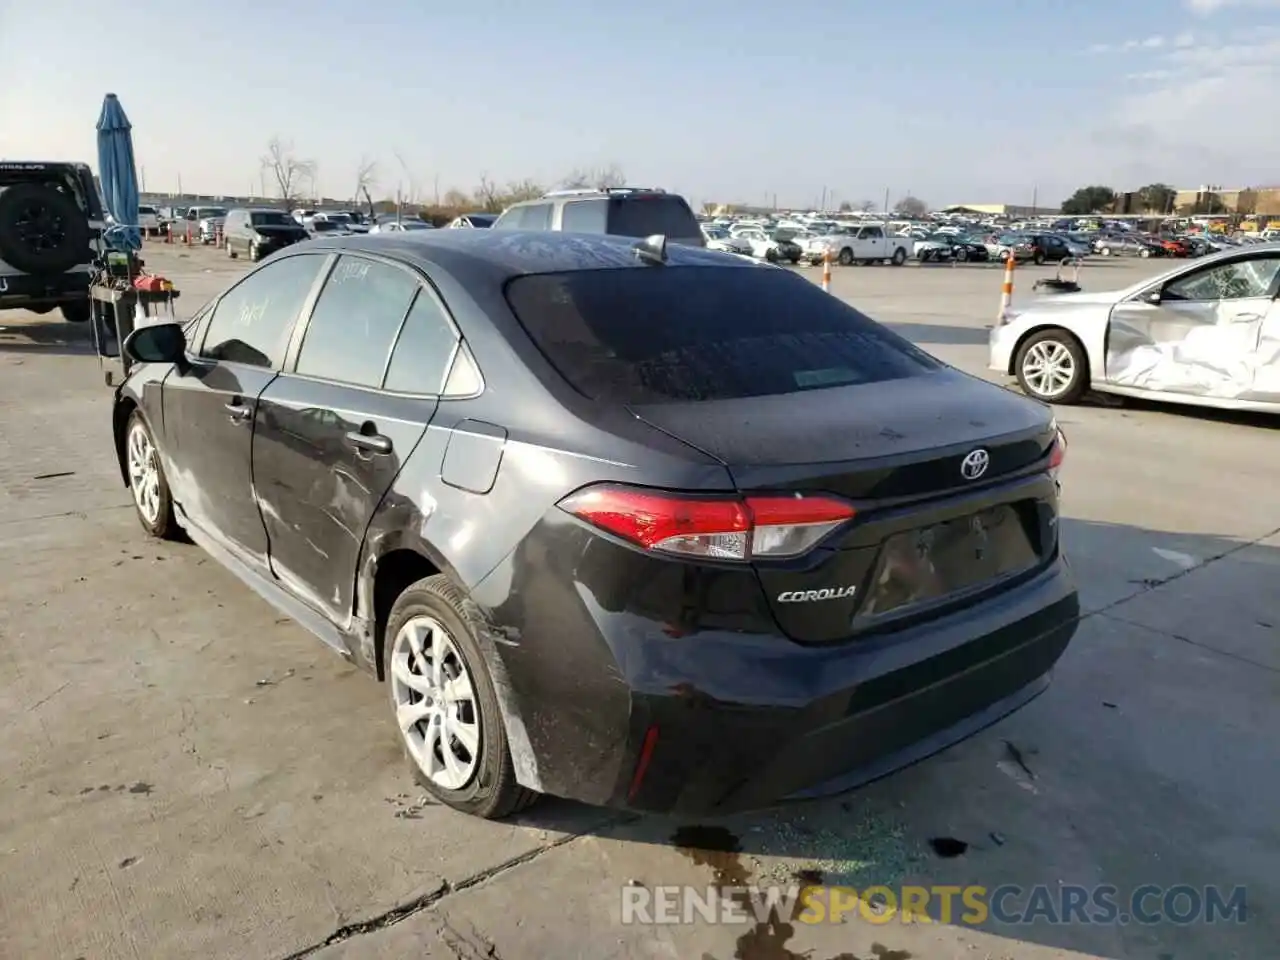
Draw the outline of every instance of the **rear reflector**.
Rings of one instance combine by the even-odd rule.
[[[1066,447],[1066,441],[1065,436],[1062,431],[1058,429],[1049,452],[1049,457],[1048,470],[1055,471],[1059,469],[1065,459]]]
[[[809,550],[829,533],[856,515],[850,504],[824,496],[701,497],[613,485],[601,485],[580,490],[559,503],[561,508],[590,524],[649,550],[678,555],[730,561],[795,557]]]
[[[650,726],[646,731],[628,792],[627,801],[633,801],[642,786],[658,740],[659,730],[657,726]]]

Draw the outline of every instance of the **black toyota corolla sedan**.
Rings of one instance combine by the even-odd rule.
[[[384,682],[393,719],[417,779],[442,802],[478,816],[503,817],[544,793],[639,810],[711,814],[844,791],[935,752],[1004,716],[1038,694],[1076,629],[1079,599],[1058,541],[1058,471],[1065,445],[1048,408],[950,368],[793,272],[702,249],[605,236],[457,230],[318,240],[270,256],[187,323],[141,327],[125,345],[136,365],[115,395],[114,432],[121,472],[149,535],[192,538],[270,602]]]

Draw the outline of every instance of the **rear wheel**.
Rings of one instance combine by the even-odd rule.
[[[86,299],[63,303],[59,307],[64,319],[68,322],[80,324],[89,321],[91,315],[90,302]]]
[[[907,254],[905,249],[899,246],[894,252],[890,261],[893,266],[902,266],[905,262],[907,258]]]
[[[954,259],[958,262],[965,262],[970,258],[967,250],[963,248],[958,248],[954,254]]]
[[[1088,388],[1089,380],[1087,357],[1079,341],[1069,332],[1058,328],[1038,332],[1027,339],[1018,350],[1015,362],[1015,371],[1020,387],[1029,395],[1045,403],[1070,404],[1077,402]]]
[[[488,819],[501,819],[531,804],[538,795],[518,784],[496,695],[472,620],[457,589],[444,576],[437,575],[415,582],[396,599],[387,624],[383,664],[392,706],[403,746],[417,782],[437,799],[458,811]]]
[[[1046,258],[1044,252],[1040,250],[1036,250],[1033,256],[1033,262],[1037,265],[1043,265]]]

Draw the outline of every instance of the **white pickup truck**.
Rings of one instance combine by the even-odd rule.
[[[914,243],[913,238],[888,235],[882,225],[841,226],[826,236],[811,239],[806,245],[805,254],[810,263],[817,265],[829,254],[834,261],[842,265],[851,265],[855,263],[871,263],[887,261],[898,267],[904,264],[910,256]]]

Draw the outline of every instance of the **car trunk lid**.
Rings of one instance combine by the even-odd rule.
[[[852,503],[857,515],[810,553],[794,560],[755,562],[758,574],[779,625],[793,639],[803,642],[835,642],[914,618],[932,615],[1012,582],[1047,560],[1056,549],[1057,489],[1046,468],[1057,431],[1049,411],[992,385],[946,369],[927,376],[813,392],[716,402],[634,406],[631,411],[642,420],[724,462],[738,490],[748,496],[764,494],[835,495]]]

